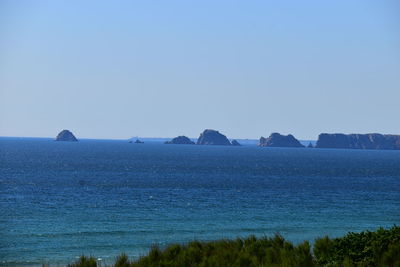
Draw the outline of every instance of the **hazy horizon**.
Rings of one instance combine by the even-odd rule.
[[[358,0],[329,2],[313,1],[217,1],[186,2],[182,1],[155,2],[115,1],[4,1],[0,2],[0,136],[35,137],[55,137],[62,129],[69,129],[79,138],[108,139],[127,139],[133,136],[148,137],[172,137],[183,135],[195,138],[206,128],[218,130],[229,138],[254,139],[276,132],[291,134],[302,140],[316,140],[320,132],[400,134],[398,119],[400,91],[400,4],[395,0],[373,1]]]
[[[118,140],[131,140],[138,139],[142,140],[160,139],[157,141],[163,141],[170,140],[176,137],[184,134],[172,136],[130,136],[123,138],[104,138],[84,137],[78,136],[71,131],[75,136],[79,140]],[[226,133],[220,132],[226,136],[230,140],[241,140],[258,141],[262,137],[269,137],[273,132],[253,138],[247,137],[234,137],[230,136]],[[58,133],[54,136],[0,136],[0,138],[30,138],[37,139],[35,138],[42,139],[55,139]],[[310,141],[315,142],[318,140],[318,135],[314,137],[310,138],[297,138],[295,134],[289,133],[293,135],[297,139],[302,142],[306,142]],[[199,132],[198,136],[192,136],[184,135],[187,137],[192,140],[197,140],[201,134]],[[361,134],[359,133],[353,133],[333,132],[329,133],[330,134]],[[376,134],[371,132],[372,133],[360,133],[363,134]],[[380,134],[391,134],[389,133],[377,133]],[[320,132],[323,133],[328,133],[326,132]],[[68,130],[67,128],[63,130]]]

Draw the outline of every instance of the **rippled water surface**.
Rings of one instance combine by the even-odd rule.
[[[291,241],[311,240],[322,235],[339,236],[351,231],[373,230],[380,226],[387,227],[400,223],[400,151],[337,150],[266,148],[251,146],[234,147],[183,145],[165,145],[161,143],[130,144],[124,141],[103,141],[85,140],[74,143],[53,141],[49,139],[28,139],[0,138],[0,266],[39,265],[43,263],[61,264],[72,261],[81,254],[91,254],[107,262],[123,251],[132,256],[143,255],[154,243],[162,246],[174,242],[186,242],[194,239],[209,240],[250,235],[271,235],[278,232]]]

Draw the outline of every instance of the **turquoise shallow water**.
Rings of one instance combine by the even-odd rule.
[[[123,251],[134,257],[146,253],[153,243],[162,246],[175,242],[186,242],[194,239],[209,240],[250,235],[271,235],[278,232],[293,242],[313,239],[322,235],[339,236],[351,231],[374,230],[380,226],[389,227],[400,222],[400,151],[339,150],[264,148],[249,145],[241,147],[166,145],[155,142],[148,142],[141,145],[118,141],[85,140],[75,143],[55,142],[49,139],[28,139],[0,138],[0,266],[39,265],[43,263],[62,264],[72,261],[81,254],[93,255],[107,262]]]

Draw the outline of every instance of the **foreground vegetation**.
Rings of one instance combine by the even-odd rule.
[[[130,261],[125,254],[119,256],[113,266],[117,267],[162,266],[345,266],[400,266],[400,227],[395,226],[386,230],[381,228],[374,232],[348,233],[345,237],[331,239],[327,237],[316,239],[312,250],[308,240],[296,246],[287,241],[280,235],[276,235],[272,238],[257,238],[253,236],[244,239],[240,238],[233,240],[223,240],[208,242],[193,241],[185,245],[173,244],[162,250],[157,247],[153,247],[146,256]],[[79,260],[67,267],[98,267],[95,258],[82,256]]]

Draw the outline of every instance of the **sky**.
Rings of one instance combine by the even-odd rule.
[[[233,0],[171,1],[57,1],[0,0],[0,136],[43,137],[54,137],[63,129],[69,129],[79,138],[126,139],[133,136],[146,137],[174,137],[180,135],[196,137],[206,128],[216,129],[232,138],[257,138],[276,132],[291,134],[300,139],[316,139],[320,132],[367,133],[373,132],[400,134],[400,2],[396,0],[278,1],[237,1]]]

